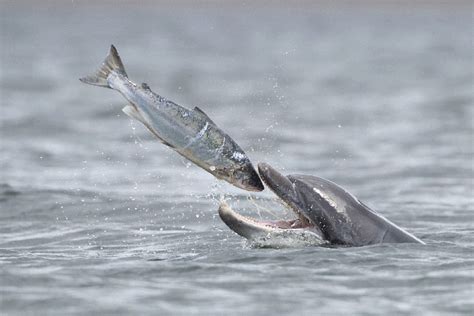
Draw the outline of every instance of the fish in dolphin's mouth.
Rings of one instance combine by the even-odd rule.
[[[293,201],[296,197],[295,191],[291,189],[293,186],[287,178],[275,178],[276,173],[272,173],[270,177],[266,175],[271,171],[269,166],[265,164],[259,164],[259,173],[261,178],[266,185],[280,197],[282,202],[288,206],[297,217],[289,220],[282,219],[278,220],[262,220],[247,216],[242,215],[233,210],[225,201],[221,202],[218,212],[220,217],[228,227],[238,234],[247,239],[267,246],[276,247],[293,246],[301,244],[322,245],[328,242],[323,238],[321,230],[294,205]],[[280,187],[285,186],[285,191]],[[280,194],[284,191],[288,194]]]

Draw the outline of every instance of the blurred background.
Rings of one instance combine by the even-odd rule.
[[[275,1],[41,1],[4,1],[0,1],[0,105],[0,309],[7,314],[176,314],[181,315],[292,314],[296,315],[333,314],[471,314],[473,307],[473,98],[472,3],[468,1]],[[250,194],[217,180],[160,143],[139,123],[133,122],[120,111],[127,102],[115,91],[84,85],[77,79],[92,72],[102,63],[111,43],[117,47],[132,82],[147,82],[152,90],[186,107],[199,106],[244,149],[254,164],[263,161],[286,173],[314,174],[337,182],[380,213],[427,242],[427,246],[413,245],[384,245],[347,249],[308,248],[294,249],[256,249],[229,230],[217,216],[218,200],[223,196],[242,213],[272,218],[268,210],[289,217],[270,192]]]

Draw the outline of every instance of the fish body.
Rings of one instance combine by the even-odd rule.
[[[129,116],[143,123],[151,133],[157,137],[160,141],[219,179],[222,179],[240,188],[251,191],[261,191],[264,187],[258,175],[246,154],[233,139],[217,126],[198,106],[191,110],[177,104],[153,92],[147,84],[138,85],[129,80],[115,46],[111,46],[110,51],[102,66],[95,74],[79,79],[85,83],[110,88],[121,93],[129,104],[122,109]]]

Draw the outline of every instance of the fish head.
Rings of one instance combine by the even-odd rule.
[[[233,170],[230,174],[229,179],[225,180],[240,188],[249,191],[253,191],[258,192],[264,190],[264,186],[258,174],[249,160],[248,162],[244,164]]]

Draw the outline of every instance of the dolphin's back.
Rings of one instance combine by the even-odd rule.
[[[291,175],[287,177],[295,184],[301,202],[308,216],[319,225],[328,240],[334,243],[355,246],[383,243],[398,243],[411,242],[424,243],[417,238],[396,225],[361,202],[357,198],[340,186],[328,180],[319,177],[306,175]]]

